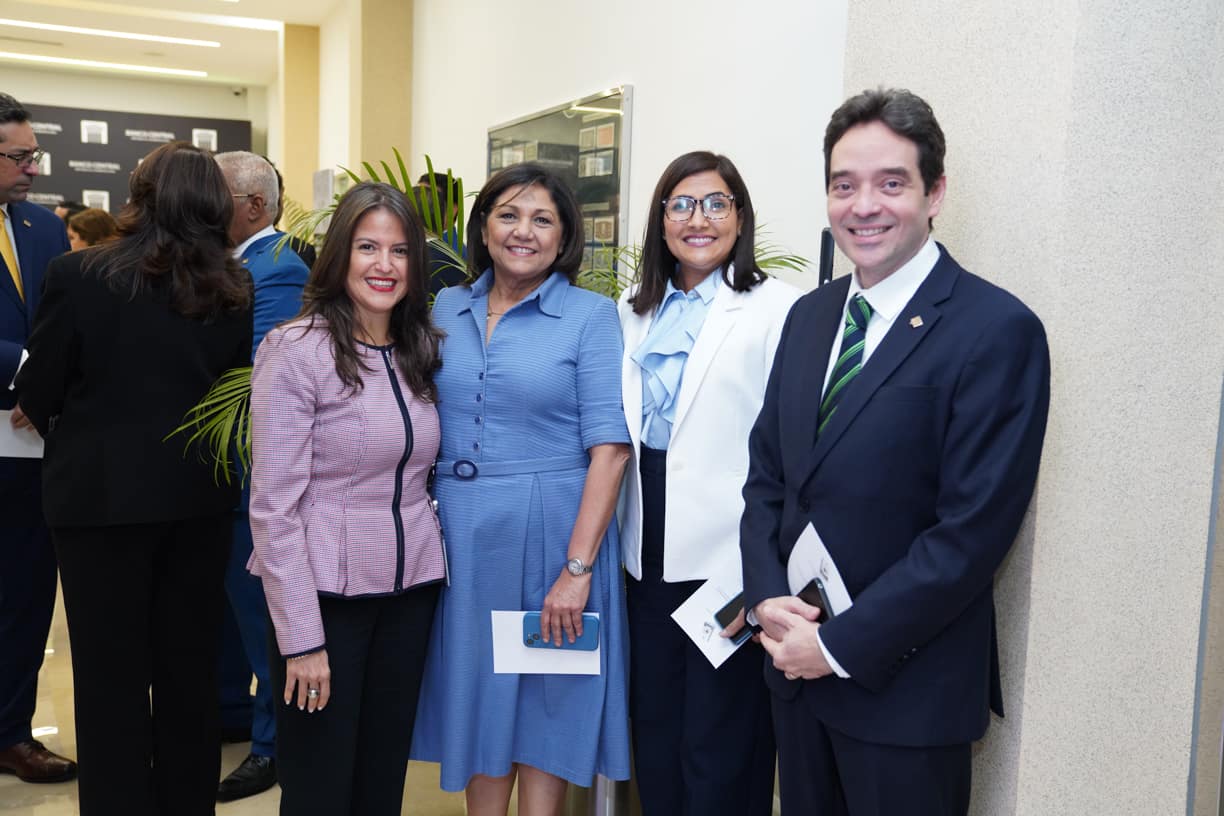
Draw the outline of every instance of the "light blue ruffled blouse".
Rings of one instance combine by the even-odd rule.
[[[642,369],[643,408],[642,445],[665,451],[669,444],[685,365],[717,291],[722,282],[722,271],[718,268],[688,292],[681,291],[669,280],[662,301],[645,339],[629,357]]]

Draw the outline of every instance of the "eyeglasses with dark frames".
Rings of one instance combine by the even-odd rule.
[[[41,148],[37,148],[32,151],[13,154],[0,152],[0,156],[10,160],[16,164],[18,168],[27,168],[39,164],[47,152]]]
[[[734,195],[717,192],[706,195],[700,199],[689,196],[673,196],[662,201],[664,213],[668,220],[679,222],[685,222],[691,219],[699,204],[706,219],[711,220],[721,220],[727,218],[733,209]]]

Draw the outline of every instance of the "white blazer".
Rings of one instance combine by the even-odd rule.
[[[739,523],[743,508],[742,490],[748,467],[748,437],[762,405],[767,380],[786,316],[803,291],[771,277],[747,292],[736,292],[723,282],[718,288],[684,369],[666,461],[666,498],[664,580],[670,582],[705,579],[725,559],[739,555]],[[633,460],[627,468],[617,506],[625,568],[635,579],[641,579],[642,501],[638,461],[642,428],[642,370],[630,357],[646,337],[655,314],[636,315],[628,301],[636,290],[635,286],[622,293],[618,307],[624,335],[625,352],[622,368],[623,403],[633,447]]]

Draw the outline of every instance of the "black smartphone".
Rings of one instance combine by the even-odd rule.
[[[821,612],[815,622],[823,624],[833,615],[824,585],[820,578],[813,578],[798,594],[799,599],[810,605],[818,607]]]
[[[742,593],[739,593],[715,613],[715,619],[721,628],[725,629],[732,624],[743,608],[744,602]],[[733,644],[739,645],[751,637],[758,630],[746,622],[742,628],[730,638]]]

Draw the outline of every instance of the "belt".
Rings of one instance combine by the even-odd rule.
[[[436,475],[440,477],[452,477],[464,480],[474,479],[478,476],[500,476],[586,468],[589,464],[589,455],[583,454],[535,459],[486,462],[479,463],[469,459],[460,459],[452,462],[440,461],[436,462]]]

